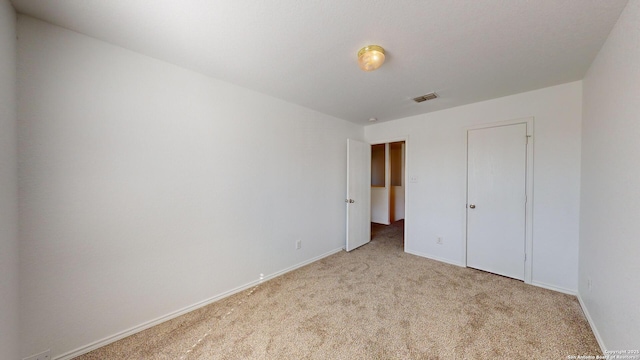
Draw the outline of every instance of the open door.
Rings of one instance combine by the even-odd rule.
[[[347,139],[347,193],[346,204],[347,208],[346,229],[346,251],[350,251],[369,242],[371,235],[371,223],[370,225],[371,211],[370,199],[371,193],[370,187],[371,175],[371,145],[357,140]]]

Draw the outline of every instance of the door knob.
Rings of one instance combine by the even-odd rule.
[[[470,204],[469,207],[469,208],[474,209],[475,209],[476,206],[474,204]]]
[[[345,199],[345,202],[348,203],[353,203],[356,202],[352,199]]]

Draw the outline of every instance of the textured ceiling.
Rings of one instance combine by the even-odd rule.
[[[394,0],[309,0],[47,0],[12,0],[17,11],[144,54],[343,119],[366,125],[370,116],[386,121],[582,79],[628,0]],[[358,49],[368,44],[379,44],[387,50],[387,61],[379,70],[368,73],[359,70],[356,59]],[[418,104],[410,99],[434,91],[441,95],[438,99]]]

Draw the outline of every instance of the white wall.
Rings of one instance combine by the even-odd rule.
[[[17,223],[17,169],[16,146],[16,56],[16,15],[8,0],[0,0],[0,359],[18,359],[18,246]]]
[[[579,293],[600,338],[601,345],[610,350],[640,349],[640,165],[640,31],[640,0],[631,0],[628,4],[587,74],[584,80],[583,107],[580,245],[579,278]],[[588,287],[588,279],[592,279],[592,289]]]
[[[578,216],[579,204],[581,102],[581,82],[574,82],[539,90],[365,127],[365,137],[370,143],[381,139],[408,135],[406,162],[409,180],[406,184],[406,220],[405,249],[410,252],[459,265],[463,265],[464,247],[465,198],[466,186],[465,128],[474,125],[535,116],[534,143],[533,283],[570,292],[577,291]],[[444,245],[435,244],[438,236],[443,238]]]
[[[391,186],[391,221],[393,222],[404,219],[404,186]]]
[[[346,138],[363,139],[363,127],[256,93],[21,15],[18,20],[19,46],[18,136],[21,222],[20,226],[22,330],[21,357],[51,348],[54,357],[259,279],[260,272],[268,275],[344,247],[345,220]],[[295,250],[295,240],[302,239],[302,250]]]
[[[371,187],[371,222],[380,224],[389,225],[390,223],[390,198],[389,187]]]

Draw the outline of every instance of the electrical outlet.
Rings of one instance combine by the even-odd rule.
[[[436,242],[437,244],[442,245],[443,245],[443,241],[442,237],[437,237]]]
[[[24,360],[51,360],[50,351],[51,350],[47,350],[45,351],[40,353],[23,359]]]
[[[592,289],[592,281],[590,277],[587,279],[587,283],[588,289],[590,292]]]
[[[302,245],[302,241],[301,240],[297,240],[296,243],[296,250],[300,250]]]

